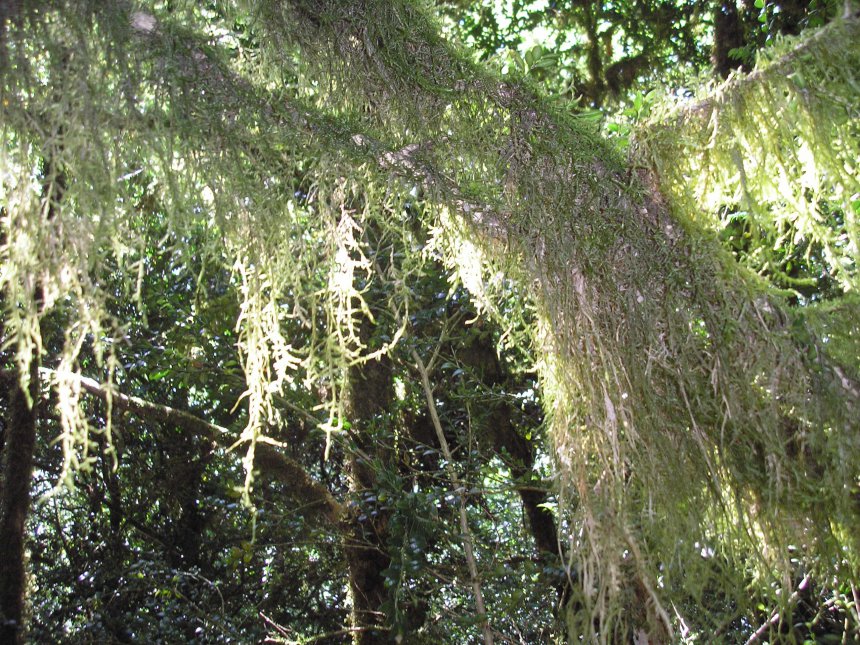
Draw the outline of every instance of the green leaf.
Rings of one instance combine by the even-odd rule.
[[[525,72],[527,67],[525,62],[522,56],[515,50],[510,50],[510,57],[514,67],[521,72]]]
[[[586,122],[590,122],[597,123],[603,119],[603,113],[599,110],[589,110],[580,112],[573,115],[578,119]]]

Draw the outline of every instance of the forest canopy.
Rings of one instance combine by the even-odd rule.
[[[860,19],[854,6],[816,0],[621,3],[425,0],[67,1],[0,4],[0,303],[1,307],[0,544],[0,642],[428,642],[847,642],[860,637],[860,171]]]

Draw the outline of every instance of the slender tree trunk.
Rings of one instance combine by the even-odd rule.
[[[370,427],[390,406],[392,388],[391,367],[388,359],[384,358],[353,367],[349,370],[348,415],[356,431],[355,440],[359,445],[349,457],[348,467],[350,491],[357,503],[347,517],[344,529],[344,549],[347,561],[350,591],[352,603],[350,618],[354,645],[369,645],[389,641],[382,606],[388,596],[383,571],[390,566],[391,560],[386,550],[387,517],[380,513],[373,517],[363,512],[360,497],[362,493],[376,487],[378,478],[367,457],[375,456],[382,458],[379,445],[374,445]]]
[[[24,532],[29,505],[35,443],[35,432],[38,415],[39,377],[39,349],[32,349],[28,381],[23,388],[20,377],[13,380],[9,397],[9,420],[2,457],[2,489],[0,493],[0,645],[23,643],[26,586],[25,549]],[[46,223],[50,223],[57,215],[60,203],[66,188],[66,174],[57,166],[53,157],[45,159],[46,174],[43,183],[43,198],[47,205]],[[35,311],[41,310],[44,299],[42,284],[36,284],[34,294]],[[6,335],[0,330],[0,340]]]
[[[598,106],[602,103],[605,92],[605,85],[603,77],[603,64],[601,54],[601,40],[598,30],[598,19],[595,13],[595,8],[586,2],[583,6],[583,17],[582,24],[588,36],[587,55],[587,66],[590,78],[587,87],[587,91],[592,105]]]
[[[508,400],[501,400],[492,404],[484,413],[484,428],[479,437],[486,454],[497,454],[509,467],[514,478],[523,482],[532,472],[535,460],[534,447],[530,442],[518,434],[513,421],[513,410]],[[539,553],[553,557],[560,556],[554,514],[540,505],[547,501],[547,492],[533,488],[522,488],[518,491],[528,521],[527,526],[534,538],[536,548]],[[460,348],[457,353],[458,359],[478,375],[487,388],[501,387],[511,390],[507,372],[497,353],[490,336],[478,336],[471,341],[467,348]]]
[[[724,0],[715,8],[714,21],[714,43],[712,55],[712,60],[716,73],[722,78],[726,78],[732,70],[743,66],[745,70],[749,70],[749,65],[740,59],[731,56],[731,51],[743,47],[744,43],[744,29],[735,0]]]
[[[31,367],[29,383],[26,391],[16,379],[11,386],[8,425],[2,457],[3,468],[0,495],[0,645],[12,645],[23,642],[23,627],[26,585],[24,532],[29,503],[35,441],[35,429],[37,416],[38,378],[37,364],[34,359]]]
[[[460,533],[474,597],[475,609],[481,625],[484,645],[493,645],[493,632],[487,616],[480,577],[477,567],[477,562],[474,552],[474,541],[468,523],[465,494],[465,486],[457,474],[453,465],[454,461],[438,415],[427,370],[416,351],[412,349],[412,356],[420,375],[422,386],[428,408],[442,453],[446,461],[446,468],[450,482],[459,495],[459,511]]]

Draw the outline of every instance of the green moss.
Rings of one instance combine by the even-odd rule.
[[[802,41],[787,39],[771,50],[749,77],[735,77],[716,89],[708,88],[699,101],[658,115],[638,133],[639,157],[656,170],[663,190],[682,211],[693,214],[700,225],[726,229],[740,216],[751,223],[749,231],[768,238],[775,248],[760,247],[758,256],[747,255],[754,269],[780,276],[768,267],[784,264],[784,257],[799,248],[796,261],[811,263],[810,253],[821,253],[820,266],[846,291],[857,291],[860,241],[855,199],[860,189],[860,114],[857,107],[860,55],[855,44],[860,35],[856,18],[835,23]],[[785,275],[782,284],[791,287],[804,287]]]
[[[571,625],[608,639],[637,626],[674,621],[665,609],[702,603],[714,585],[722,590],[713,612],[741,602],[747,583],[765,596],[793,558],[824,574],[845,575],[842,561],[857,562],[858,512],[852,507],[860,465],[843,457],[857,452],[856,331],[834,308],[800,319],[781,296],[734,262],[710,230],[712,199],[742,204],[762,227],[816,240],[845,289],[856,289],[857,222],[846,201],[857,192],[856,65],[828,63],[842,54],[857,58],[855,25],[808,42],[810,57],[789,58],[803,76],[786,76],[780,62],[711,100],[707,119],[694,112],[640,138],[641,149],[673,203],[664,205],[648,173],[627,166],[590,125],[555,108],[520,79],[474,67],[456,45],[442,41],[426,6],[415,2],[297,0],[247,4],[248,22],[260,30],[258,65],[230,56],[187,25],[231,24],[183,5],[170,14],[152,9],[159,29],[129,34],[129,16],[90,14],[71,4],[39,15],[27,29],[8,32],[7,52],[22,63],[3,79],[3,226],[8,242],[2,250],[7,329],[23,358],[40,340],[35,275],[54,292],[72,293],[81,318],[68,334],[63,356],[70,375],[76,371],[84,337],[93,337],[109,366],[110,339],[122,326],[108,316],[97,278],[101,248],[143,248],[129,223],[141,215],[128,173],[145,172],[174,231],[204,223],[216,229],[242,298],[237,332],[248,384],[248,487],[254,446],[266,425],[280,422],[272,397],[295,377],[325,384],[329,434],[343,430],[343,385],[346,367],[388,349],[364,347],[357,330],[370,313],[362,295],[377,280],[391,290],[391,310],[406,327],[411,281],[431,256],[425,248],[380,277],[365,231],[371,228],[413,249],[406,209],[421,201],[417,225],[436,231],[431,244],[512,332],[507,336],[538,362],[552,429],[571,564],[580,581]],[[69,405],[64,447],[71,467],[87,457],[86,425],[69,381],[55,384]],[[56,180],[61,172],[70,179],[57,218],[47,222],[39,184]],[[293,347],[280,328],[287,318],[306,326],[306,343]],[[533,297],[516,307],[499,270]],[[841,225],[820,218],[824,202],[845,215]],[[815,167],[816,183],[800,188],[798,172]],[[786,184],[797,209],[790,211],[776,194]],[[458,252],[458,237],[472,241],[476,253]],[[32,170],[47,158],[53,171],[37,176]],[[643,615],[624,613],[638,601]],[[721,554],[703,558],[703,544]]]

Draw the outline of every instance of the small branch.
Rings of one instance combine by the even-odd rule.
[[[852,583],[851,588],[854,604],[855,619],[857,620],[858,628],[860,630],[860,594],[858,594],[858,590],[856,585]]]
[[[857,15],[849,12],[842,19],[838,19],[823,27],[814,34],[804,39],[793,49],[766,66],[743,75],[730,77],[699,102],[682,106],[667,118],[656,123],[652,127],[666,126],[676,128],[683,122],[689,128],[693,119],[703,126],[709,124],[714,109],[745,91],[747,87],[763,83],[770,76],[786,76],[791,73],[793,64],[821,41],[825,41],[841,30],[860,35],[860,19]]]
[[[296,640],[289,637],[289,634],[284,627],[278,624],[260,612],[259,614],[267,624],[271,625],[284,638],[267,637],[264,643],[279,643],[287,645],[309,645],[339,636],[361,633],[373,630],[377,632],[380,628],[379,626],[367,627],[356,627],[344,628],[325,633]]]
[[[473,539],[468,524],[466,505],[465,487],[459,478],[453,465],[452,455],[443,431],[434,400],[433,393],[425,365],[414,348],[411,353],[420,375],[423,389],[434,428],[446,461],[446,467],[450,479],[460,500],[459,511],[459,517],[465,555],[475,598],[476,610],[481,619],[484,645],[493,645],[493,634],[487,618],[474,552]]]
[[[267,616],[260,610],[259,615],[264,621],[268,625],[275,629],[279,634],[285,638],[289,638],[290,635],[286,628],[280,625]]]
[[[142,418],[175,425],[190,433],[201,435],[228,449],[235,442],[236,436],[224,427],[210,423],[184,411],[111,390],[93,379],[80,375],[76,377],[85,391],[104,401],[110,396],[114,410],[133,412]],[[261,442],[256,445],[254,466],[263,474],[288,486],[292,495],[309,506],[321,507],[324,519],[335,525],[343,515],[344,509],[325,487],[311,477],[300,464],[280,452],[274,446]],[[51,375],[55,371],[40,367],[40,372]]]
[[[779,622],[781,614],[779,610],[775,610],[767,621],[763,624],[750,636],[745,645],[751,645],[759,641],[762,636],[768,631],[771,626]],[[792,605],[798,600],[800,593],[807,587],[812,575],[808,573],[801,581],[789,598],[787,604]]]

